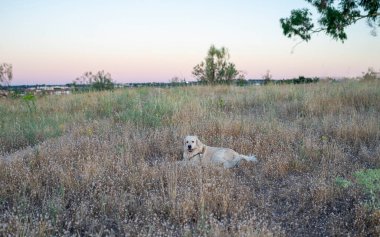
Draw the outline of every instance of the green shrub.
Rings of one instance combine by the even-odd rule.
[[[350,181],[345,179],[341,177],[337,177],[335,180],[335,183],[337,186],[345,189],[350,187],[353,184]]]
[[[370,204],[371,204],[375,207],[379,208],[380,206],[380,169],[367,169],[359,171],[358,171],[354,173],[355,178],[357,182],[367,195],[369,195],[370,200]]]

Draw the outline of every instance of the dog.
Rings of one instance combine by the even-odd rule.
[[[232,168],[238,165],[240,161],[245,160],[251,162],[257,162],[257,158],[254,156],[248,156],[242,155],[231,149],[227,148],[223,148],[207,146],[200,141],[197,136],[189,136],[184,137],[183,146],[183,158],[184,162],[191,163],[206,163],[223,164],[224,168]]]

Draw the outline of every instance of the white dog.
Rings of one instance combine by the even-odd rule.
[[[239,154],[233,150],[228,148],[221,148],[206,146],[199,140],[197,136],[186,136],[184,140],[184,150],[183,157],[185,162],[198,163],[218,163],[223,164],[224,168],[230,168],[234,167],[239,164],[240,161],[244,159],[251,162],[257,162],[257,158],[254,156],[247,156]]]

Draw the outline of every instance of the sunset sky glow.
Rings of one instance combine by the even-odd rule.
[[[231,54],[231,61],[235,63],[238,69],[245,72],[247,78],[261,78],[268,69],[275,79],[290,78],[302,75],[313,77],[352,77],[359,76],[370,67],[380,71],[380,36],[373,37],[365,20],[347,29],[348,40],[343,43],[330,39],[322,33],[315,35],[310,42],[299,44],[291,54],[292,48],[299,41],[283,36],[279,18],[289,16],[291,10],[308,6],[304,0],[280,1],[237,0],[233,1],[199,0],[188,1],[180,0],[83,0],[79,1],[69,0],[64,1],[52,0],[3,0],[0,9],[0,19],[2,31],[0,39],[0,63],[11,63],[13,67],[13,85],[26,84],[62,84],[69,83],[87,71],[95,71],[104,70],[110,73],[115,81],[120,83],[137,82],[168,82],[175,76],[195,81],[191,74],[192,68],[204,58],[210,45],[214,43],[217,47],[226,46]]]

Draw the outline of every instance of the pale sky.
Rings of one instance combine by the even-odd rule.
[[[188,81],[195,80],[191,74],[193,67],[204,59],[211,44],[228,48],[233,62],[239,70],[245,71],[247,79],[253,78],[259,79],[269,70],[275,79],[289,78],[301,76],[340,77],[350,77],[359,76],[370,67],[380,71],[380,35],[374,38],[365,20],[347,29],[348,40],[344,43],[330,39],[322,33],[313,36],[310,42],[300,43],[291,54],[292,47],[299,41],[284,37],[279,22],[279,18],[289,16],[291,9],[309,6],[304,0],[277,1],[273,0],[235,0],[231,1],[215,0],[64,0],[0,0],[0,11],[1,36],[0,41],[0,63],[12,63],[14,77],[11,85],[28,84],[68,84],[88,70],[94,72],[101,70],[111,73],[113,79],[118,83],[137,82],[169,82],[174,76],[185,77]]]

